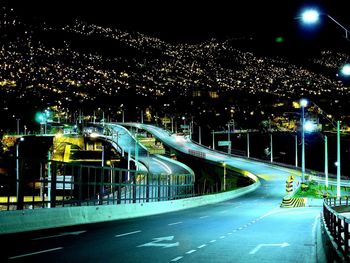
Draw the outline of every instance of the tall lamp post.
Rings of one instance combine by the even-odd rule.
[[[329,119],[326,114],[325,116],[323,111],[318,105],[313,102],[310,102],[319,109],[320,109],[322,115],[332,124],[335,129],[336,127],[337,141],[337,160],[336,164],[337,168],[337,197],[341,196],[340,186],[341,176],[341,166],[340,137],[340,121],[335,122],[330,119]],[[301,99],[302,114],[303,118],[302,137],[302,170],[302,176],[303,174],[303,170],[305,173],[305,163],[304,142],[304,132],[305,128],[310,131],[309,123],[305,123],[304,114],[304,107],[306,106],[307,102],[307,101],[303,104]],[[325,183],[327,187],[328,185],[328,139],[326,135],[324,136],[325,146]]]
[[[19,199],[19,194],[20,196],[19,189],[20,175],[19,156],[19,149],[20,143],[24,141],[24,138],[22,137],[18,139],[16,143],[16,197],[17,207],[18,209]]]
[[[337,121],[336,127],[337,131],[337,164],[336,162],[337,168],[337,197],[341,197],[340,188],[340,179],[341,181],[340,175],[341,177],[340,170],[340,121]],[[303,12],[301,17],[304,23],[310,24],[314,24],[318,22],[320,15],[320,13],[315,9],[311,9]],[[344,30],[345,35],[344,36],[348,41],[349,39],[350,41],[349,36],[350,31],[346,28],[334,18],[328,14],[322,14],[325,15],[333,22],[343,30]],[[350,75],[350,66],[349,64],[345,64],[342,68],[342,74],[348,76]],[[332,121],[333,126],[335,126],[333,122]]]
[[[305,127],[304,129],[305,123],[305,107],[307,106],[308,102],[306,99],[301,99],[300,101],[300,105],[302,109],[302,172],[301,183],[304,183],[305,179]]]
[[[224,185],[223,188],[225,192],[226,190],[226,164],[227,163],[223,162],[224,174]]]

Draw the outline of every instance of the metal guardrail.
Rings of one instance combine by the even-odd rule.
[[[350,202],[349,197],[343,198],[327,198],[324,200],[323,211],[323,215],[325,223],[327,227],[337,246],[337,248],[342,254],[347,262],[350,262],[350,241],[349,237],[350,237],[349,227],[350,219],[342,215],[334,210],[333,208],[338,207],[345,206],[349,206]]]
[[[52,161],[41,161],[39,166],[41,167],[40,176],[35,176],[22,171],[18,181],[14,178],[6,182],[6,191],[0,195],[0,210],[14,210],[76,206],[103,205],[109,205],[131,203],[154,202],[184,198],[186,198],[194,196],[194,183],[192,175],[174,174],[151,174],[139,171],[116,168],[67,163]]]

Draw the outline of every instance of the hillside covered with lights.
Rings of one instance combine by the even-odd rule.
[[[16,10],[2,6],[0,25],[1,37],[0,62],[0,117],[10,120],[18,116],[30,120],[35,112],[48,107],[72,120],[78,111],[91,116],[93,111],[104,110],[111,120],[118,120],[118,112],[125,110],[129,119],[137,118],[139,111],[147,109],[155,116],[188,114],[203,120],[215,119],[212,124],[224,122],[228,119],[233,118],[247,125],[267,119],[271,112],[283,112],[288,111],[294,100],[304,97],[320,102],[323,108],[334,114],[348,115],[349,85],[340,76],[338,71],[341,64],[346,62],[348,55],[342,51],[332,50],[320,50],[300,59],[277,54],[266,53],[256,48],[259,43],[252,37],[233,38],[222,40],[212,39],[199,43],[171,43],[148,35],[90,23],[78,20],[70,24],[60,25],[36,23],[29,24],[16,14]],[[278,49],[279,43],[274,43]]]

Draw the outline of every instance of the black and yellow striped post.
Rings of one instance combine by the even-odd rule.
[[[286,182],[286,190],[287,194],[291,194],[289,193],[293,192],[293,180],[290,179],[292,178],[288,178]]]

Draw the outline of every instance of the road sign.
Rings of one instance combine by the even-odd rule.
[[[161,120],[163,124],[167,124],[171,123],[171,122],[170,118],[161,118]]]
[[[218,146],[230,146],[231,144],[231,142],[229,141],[219,141],[218,144]]]

